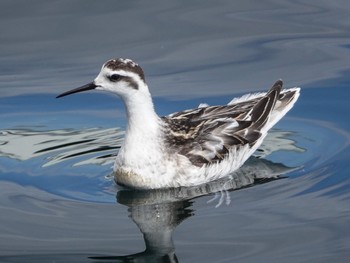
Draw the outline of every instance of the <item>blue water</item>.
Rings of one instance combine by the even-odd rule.
[[[349,178],[350,140],[349,106],[350,62],[349,2],[338,0],[311,4],[307,1],[217,1],[213,2],[147,1],[37,1],[0,1],[0,14],[0,262],[127,262],[131,260],[147,262],[333,262],[347,262],[350,257],[350,182]],[[127,57],[135,60],[144,68],[159,116],[194,107],[203,102],[213,105],[227,103],[233,97],[249,92],[267,90],[276,79],[283,78],[286,87],[302,86],[302,93],[294,108],[273,129],[261,148],[232,178],[198,187],[158,191],[133,191],[116,186],[111,176],[113,160],[123,139],[126,121],[122,102],[116,97],[98,92],[84,93],[57,100],[55,95],[89,82],[95,77],[106,60],[115,57]]]

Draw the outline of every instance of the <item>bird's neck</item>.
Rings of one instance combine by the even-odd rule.
[[[159,118],[155,111],[151,96],[150,94],[143,94],[143,96],[137,96],[139,95],[134,96],[124,99],[126,111],[128,122],[127,133],[143,132],[144,136],[146,132],[152,134],[159,129]]]
[[[135,158],[140,152],[141,154],[140,147],[145,149],[155,147],[159,141],[161,134],[160,123],[161,121],[155,111],[151,96],[149,92],[133,94],[135,95],[127,98],[122,98],[125,104],[127,117],[128,121],[123,148],[127,149],[130,154],[134,154]]]

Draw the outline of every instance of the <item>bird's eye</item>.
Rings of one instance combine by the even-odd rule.
[[[108,75],[108,79],[113,82],[114,82],[118,81],[121,77],[121,75],[117,74],[113,74],[109,76]]]

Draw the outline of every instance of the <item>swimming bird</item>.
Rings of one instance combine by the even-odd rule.
[[[202,184],[225,177],[242,166],[247,159],[256,151],[266,136],[269,129],[277,123],[293,106],[300,94],[300,87],[282,89],[283,81],[279,80],[275,82],[268,92],[248,94],[230,101],[227,105],[211,106],[202,104],[197,108],[174,113],[160,118],[156,113],[150,92],[145,80],[144,72],[138,64],[129,59],[118,58],[109,60],[103,64],[101,71],[93,81],[81,87],[59,94],[57,98],[89,90],[99,90],[108,91],[118,95],[124,101],[128,122],[124,140],[116,158],[114,166],[115,181],[119,184],[129,187],[143,189],[150,189],[188,187]]]

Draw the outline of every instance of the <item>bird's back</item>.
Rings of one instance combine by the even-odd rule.
[[[219,163],[225,159],[233,148],[237,149],[243,146],[246,146],[254,150],[259,147],[268,130],[282,118],[292,107],[299,95],[299,88],[295,88],[282,90],[283,83],[279,79],[267,93],[259,93],[245,96],[232,100],[228,105],[222,106],[210,106],[174,113],[163,118],[166,128],[166,139],[168,146],[175,152],[188,158],[192,164],[198,167],[215,163]]]

